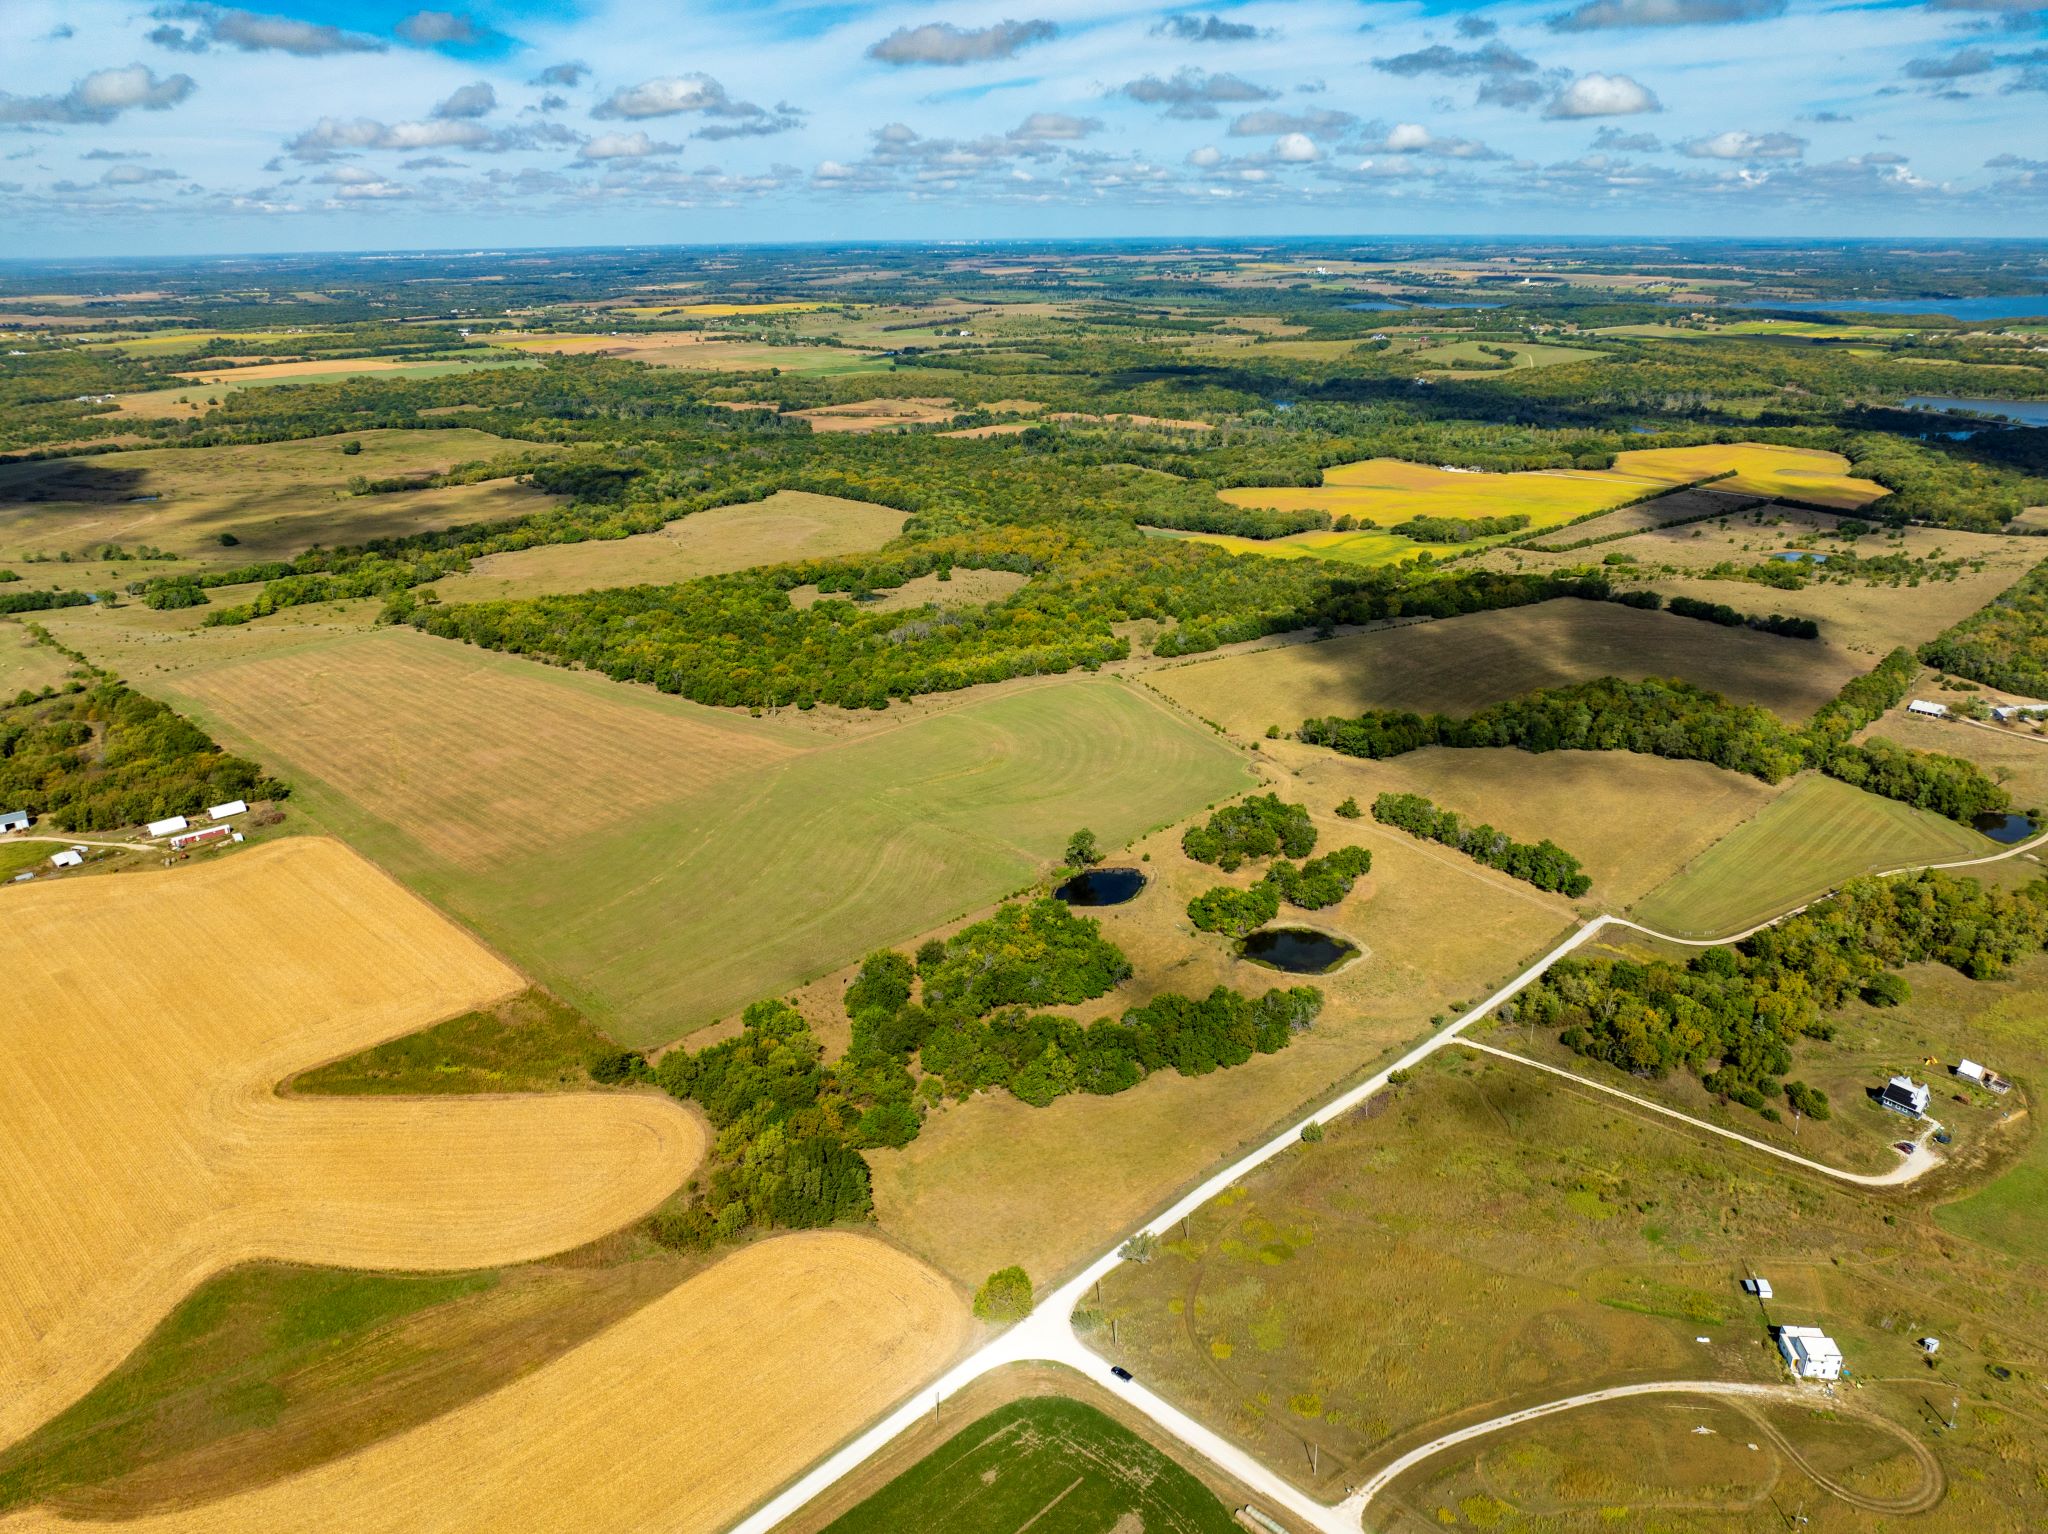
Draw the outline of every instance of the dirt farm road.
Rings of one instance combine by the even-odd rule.
[[[849,1474],[975,1378],[1014,1362],[1053,1362],[1070,1366],[1114,1392],[1167,1432],[1251,1489],[1262,1501],[1323,1534],[1360,1534],[1368,1494],[1392,1478],[1385,1469],[1339,1504],[1319,1503],[1249,1453],[1135,1381],[1116,1379],[1108,1361],[1081,1342],[1072,1328],[1072,1314],[1096,1284],[1123,1262],[1120,1242],[1039,1301],[1034,1312],[853,1439],[736,1525],[729,1534],[769,1534],[791,1515]],[[1590,920],[1454,1022],[1433,1033],[1385,1068],[1284,1128],[1255,1149],[1211,1176],[1123,1239],[1143,1234],[1163,1237],[1185,1218],[1274,1157],[1299,1144],[1305,1127],[1330,1125],[1385,1088],[1394,1072],[1409,1070],[1440,1050],[1464,1042],[1460,1035],[1489,1016],[1557,962],[1614,928],[1682,946],[1709,947],[1733,943],[1797,914],[1803,905],[1732,934],[1710,939],[1676,938],[1621,917],[1603,914]],[[1789,1392],[1786,1399],[1828,1398],[1800,1387],[1686,1382],[1668,1385],[1618,1387],[1619,1394],[1678,1389],[1739,1394],[1754,1391]],[[1976,866],[2024,854],[2048,844],[2046,834],[1983,857],[1938,864],[1913,864],[1885,872],[1884,877],[1935,868]],[[1459,1441],[1523,1418],[1519,1415],[1462,1431]],[[1594,1399],[1588,1396],[1529,1410],[1538,1415]],[[1808,1164],[1834,1178],[1853,1176],[1814,1162]],[[1771,1146],[1732,1136],[1778,1157],[1787,1154]],[[1688,1118],[1719,1135],[1729,1132]]]

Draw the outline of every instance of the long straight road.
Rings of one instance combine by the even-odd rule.
[[[1620,917],[1605,914],[1593,918],[1450,1025],[1437,1030],[1390,1065],[1277,1132],[1268,1141],[1211,1176],[1135,1230],[1041,1300],[1031,1315],[992,1341],[826,1459],[733,1527],[731,1534],[767,1534],[932,1412],[940,1402],[990,1371],[1017,1362],[1055,1362],[1068,1365],[1104,1385],[1162,1429],[1239,1480],[1260,1499],[1323,1534],[1360,1534],[1364,1498],[1357,1494],[1334,1506],[1316,1501],[1247,1452],[1138,1383],[1115,1378],[1107,1361],[1080,1341],[1072,1327],[1073,1313],[1097,1282],[1121,1264],[1120,1248],[1133,1235],[1165,1236],[1186,1217],[1268,1161],[1300,1143],[1304,1128],[1332,1124],[1384,1088],[1394,1072],[1408,1070],[1450,1045],[1555,964],[1610,929],[1632,931],[1657,940],[1696,948],[1733,943],[1797,914],[1800,907],[1720,938],[1677,938]],[[2046,834],[1987,856],[1941,864],[1916,864],[1885,871],[1881,878],[1933,868],[1976,866],[2018,856],[2048,844]],[[1831,1176],[1843,1175],[1814,1163]]]

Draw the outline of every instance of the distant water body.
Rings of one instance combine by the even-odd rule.
[[[1349,302],[1344,307],[1351,310],[1392,311],[1407,309],[1453,310],[1472,309],[1496,309],[1504,306],[1501,302],[1473,301],[1450,302],[1434,300],[1381,299]]]
[[[1914,395],[1906,398],[1903,403],[1910,408],[1942,412],[1965,412],[1977,415],[1993,416],[2031,426],[2048,426],[2048,401],[2022,401],[1991,398],[1972,398],[1925,395]]]
[[[1799,301],[1740,301],[1727,306],[1736,309],[1813,313],[1844,312],[1938,314],[1961,320],[1994,320],[2048,317],[2048,294],[2012,297],[1936,298]]]

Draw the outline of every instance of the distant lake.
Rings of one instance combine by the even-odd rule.
[[[1813,313],[1844,312],[1939,314],[1962,320],[1991,320],[2048,317],[2048,295],[2009,297],[1817,300],[1742,301],[1726,306],[1736,309]]]
[[[1472,301],[1449,302],[1433,300],[1408,299],[1358,300],[1342,306],[1352,310],[1388,311],[1412,308],[1438,310],[1479,309],[1496,309],[1504,306],[1502,302]]]
[[[2048,401],[2028,401],[1924,395],[1913,395],[1904,400],[1905,407],[1934,411],[1968,412],[1983,415],[1993,415],[2031,426],[2048,426]]]
[[[1770,556],[1771,560],[1787,562],[1807,562],[1816,564],[1825,563],[1829,556],[1825,554],[1808,551],[1793,550],[1775,553]]]

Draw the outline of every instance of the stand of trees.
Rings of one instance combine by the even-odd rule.
[[[1558,962],[1515,1000],[1516,1020],[1554,1029],[1569,1048],[1633,1073],[1652,1077],[1689,1069],[1712,1091],[1762,1111],[1782,1094],[1797,1111],[1825,1117],[1826,1098],[1801,1083],[1780,1081],[1793,1067],[1793,1045],[1800,1036],[1831,1037],[1829,1015],[1858,994],[1880,1002],[1897,999],[1899,967],[1917,962],[1941,962],[1974,979],[1992,978],[2048,941],[2048,881],[2013,892],[1985,889],[1974,881],[1929,870],[1906,878],[1856,880],[1838,893],[1732,947],[1709,948],[1686,962],[1567,958]]]
[[[1233,872],[1247,860],[1282,855],[1303,857],[1313,850],[1318,836],[1305,805],[1281,801],[1275,793],[1250,797],[1212,813],[1203,825],[1191,827],[1182,836],[1182,851],[1191,859]]]
[[[1945,754],[1904,749],[1879,740],[1857,745],[1849,738],[1899,701],[1917,668],[1912,654],[1900,648],[1867,674],[1851,680],[1802,732],[1763,708],[1736,704],[1684,681],[1659,679],[1630,682],[1610,677],[1538,692],[1485,709],[1464,720],[1380,710],[1356,718],[1328,717],[1303,722],[1299,738],[1355,757],[1384,758],[1432,744],[1465,748],[1513,747],[1534,752],[1557,750],[1621,750],[1705,762],[1774,783],[1807,766],[1892,799],[1963,821],[2010,807],[2010,796],[1973,763]]]
[[[1928,665],[1980,683],[2034,698],[2048,697],[2048,563],[2041,564],[1989,604],[1920,647],[1919,659]]]
[[[1383,793],[1375,801],[1371,809],[1375,820],[1397,827],[1424,839],[1436,841],[1538,888],[1577,898],[1592,885],[1577,859],[1546,838],[1535,845],[1516,842],[1487,824],[1466,826],[1457,812],[1441,809],[1424,796],[1410,793]]]
[[[164,704],[132,690],[119,680],[103,677],[83,689],[0,708],[0,799],[8,809],[25,808],[70,832],[108,830],[202,809],[232,799],[280,799],[289,790],[254,763],[224,751],[200,728]]]

